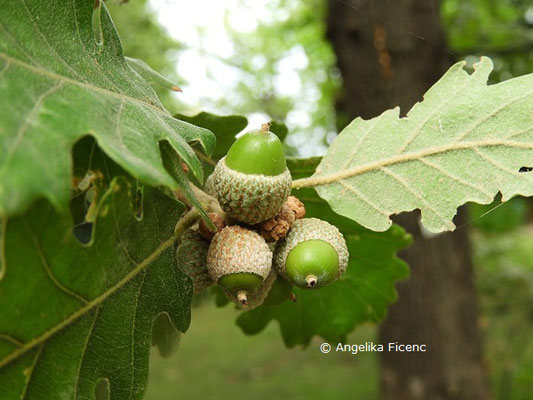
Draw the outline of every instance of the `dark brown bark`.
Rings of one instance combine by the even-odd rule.
[[[382,393],[385,400],[422,399],[426,400],[463,399],[473,400],[490,398],[481,355],[481,343],[476,324],[477,318],[476,297],[472,279],[472,269],[467,229],[463,228],[456,231],[430,238],[421,233],[417,214],[400,215],[397,219],[413,236],[416,243],[401,254],[411,267],[411,277],[398,285],[399,301],[390,308],[388,316],[380,328],[380,343],[396,342],[428,345],[427,353],[382,353]],[[344,81],[342,93],[337,104],[339,115],[344,116],[347,122],[359,115],[365,118],[375,117],[387,109],[400,106],[403,115],[418,101],[429,87],[438,80],[451,64],[453,58],[445,46],[445,36],[439,20],[439,5],[437,0],[329,0],[328,35],[336,52],[338,65]],[[459,225],[466,219],[462,211],[455,222]]]

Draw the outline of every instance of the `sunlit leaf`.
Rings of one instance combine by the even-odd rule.
[[[58,4],[36,0],[19,1],[0,1],[0,8],[0,110],[0,214],[19,214],[38,198],[44,195],[55,207],[65,209],[68,203],[71,167],[70,154],[73,144],[81,137],[88,134],[94,137],[103,151],[130,174],[147,184],[177,187],[177,183],[164,168],[159,149],[159,141],[167,140],[199,181],[203,178],[202,166],[189,143],[199,143],[209,155],[214,147],[214,137],[209,131],[175,119],[162,106],[149,84],[128,66],[123,56],[119,38],[103,2],[98,1],[93,20],[93,1],[79,0]]]
[[[503,202],[516,195],[533,196],[533,174],[529,169],[533,164],[533,73],[487,87],[486,83],[493,63],[487,58],[482,58],[471,75],[463,69],[464,62],[455,64],[424,96],[424,101],[415,105],[405,118],[399,118],[399,108],[387,111],[380,116],[367,121],[357,118],[335,139],[313,176],[293,182],[295,188],[314,187],[320,196],[328,202],[334,211],[351,219],[370,229],[384,232],[391,224],[390,215],[419,208],[422,212],[422,223],[431,231],[453,230],[455,226],[452,221],[458,207],[468,202],[490,204],[498,192],[502,193]]]

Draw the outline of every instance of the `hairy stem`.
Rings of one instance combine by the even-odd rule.
[[[197,209],[193,207],[178,220],[175,226],[174,231],[174,237],[178,240],[185,232],[189,228],[201,218],[201,217]]]

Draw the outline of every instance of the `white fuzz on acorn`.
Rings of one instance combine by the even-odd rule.
[[[271,218],[277,214],[289,196],[291,189],[292,179],[288,169],[279,175],[271,176],[259,174],[248,174],[236,171],[228,167],[225,163],[225,157],[217,163],[212,180],[212,184],[221,207],[228,215],[237,220],[249,224],[256,224]]]
[[[223,229],[214,236],[209,247],[207,258],[207,265],[209,273],[212,279],[217,282],[222,277],[230,274],[243,273],[250,273],[258,275],[264,279],[268,276],[272,265],[272,253],[264,239],[260,235],[255,232],[239,226],[228,226]]]

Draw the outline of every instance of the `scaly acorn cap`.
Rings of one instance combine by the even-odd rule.
[[[209,247],[207,258],[207,266],[211,279],[216,282],[221,278],[230,274],[249,273],[260,276],[263,280],[267,277],[271,269],[272,263],[272,253],[265,241],[260,235],[255,232],[239,226],[228,226],[223,229],[214,236]]]
[[[215,189],[216,195],[222,209],[231,217],[237,220],[251,225],[259,223],[271,218],[278,213],[289,196],[292,183],[291,175],[288,169],[279,175],[271,176],[259,174],[248,174],[236,171],[227,166],[224,158],[217,163],[213,175],[213,185]]]
[[[290,173],[287,168],[285,155],[282,142],[275,134],[269,131],[270,123],[262,124],[261,129],[248,132],[236,140],[229,149],[226,157],[219,161],[213,174],[213,180],[216,196],[223,210],[231,217],[237,220],[251,225],[262,222],[277,214],[286,200],[291,190],[291,180]]]
[[[209,244],[196,229],[189,229],[182,237],[181,241],[176,250],[176,260],[178,265],[184,273],[192,279],[193,283],[194,293],[196,294],[201,292],[205,289],[214,284],[209,274],[207,267],[207,257]]]
[[[345,239],[338,229],[334,226],[325,221],[315,218],[306,218],[295,221],[293,226],[288,235],[278,243],[274,254],[273,265],[277,272],[286,280],[291,281],[286,269],[286,263],[288,255],[297,245],[308,241],[317,240],[325,242],[330,244],[336,252],[338,257],[338,270],[335,279],[341,276],[346,270],[348,263],[349,255]],[[313,287],[313,284],[307,287]]]

